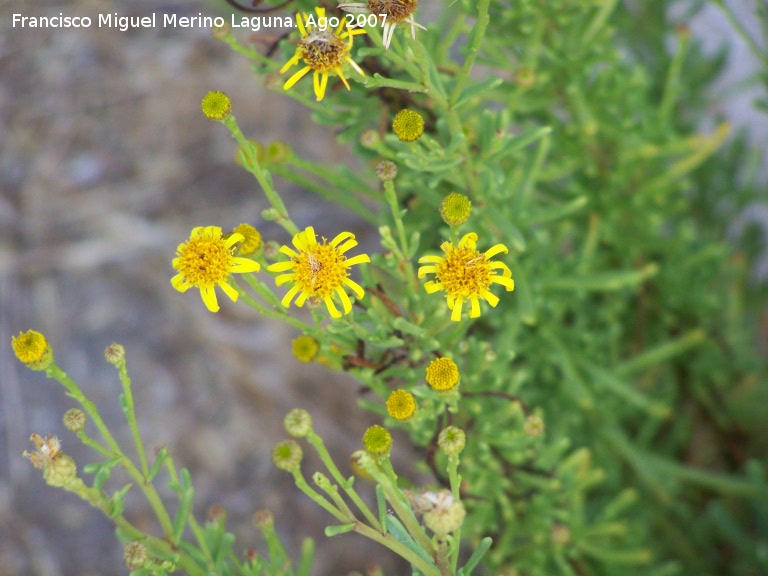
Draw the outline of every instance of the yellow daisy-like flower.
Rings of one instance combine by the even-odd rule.
[[[435,279],[427,282],[424,287],[429,294],[442,290],[447,292],[447,305],[452,311],[451,320],[460,321],[464,299],[469,299],[471,306],[469,316],[475,318],[480,316],[479,298],[483,298],[494,308],[500,299],[489,291],[490,287],[493,283],[503,284],[508,292],[514,290],[514,282],[511,277],[511,271],[503,262],[489,261],[495,254],[508,252],[507,246],[498,243],[483,253],[478,252],[476,248],[477,233],[469,233],[461,238],[457,246],[447,241],[440,246],[445,256],[425,256],[419,259],[420,264],[429,264],[418,269],[418,277],[422,278],[431,273],[435,274]],[[494,270],[501,270],[501,275],[496,274]]]
[[[224,240],[221,227],[209,226],[207,227],[197,227],[193,229],[187,242],[179,245],[177,249],[177,257],[173,259],[172,265],[179,273],[171,279],[172,286],[181,293],[193,287],[199,287],[203,302],[211,312],[217,312],[219,308],[214,287],[219,286],[231,300],[236,301],[238,297],[237,291],[226,282],[231,273],[245,273],[258,271],[261,267],[258,263],[248,259],[233,256],[232,249],[235,244],[244,240],[244,235],[234,232]]]
[[[281,246],[280,252],[290,257],[290,260],[271,264],[267,269],[271,272],[290,272],[276,276],[276,284],[279,286],[287,282],[294,282],[293,286],[282,300],[283,306],[288,307],[297,293],[296,305],[301,307],[309,296],[318,301],[324,301],[332,317],[339,319],[342,315],[333,302],[334,295],[338,295],[341,300],[345,315],[351,311],[352,304],[343,286],[350,287],[359,300],[365,295],[362,287],[349,278],[348,267],[358,264],[370,262],[369,256],[365,254],[358,255],[348,259],[344,253],[358,244],[351,232],[341,232],[329,244],[324,237],[322,244],[318,243],[313,227],[308,227],[303,231],[298,233],[291,239],[296,251],[287,246]]]
[[[292,351],[294,355],[299,361],[307,363],[315,359],[320,349],[318,341],[310,335],[301,335],[292,341]]]
[[[263,242],[262,237],[258,230],[250,224],[242,223],[234,228],[232,232],[241,234],[243,237],[242,245],[240,247],[240,254],[244,256],[249,256],[257,252],[262,248]]]
[[[335,30],[325,27],[310,24],[310,15],[297,13],[296,20],[301,36],[295,54],[280,70],[281,74],[302,60],[306,65],[290,77],[283,86],[283,90],[288,90],[312,69],[313,73],[313,84],[317,101],[321,101],[324,97],[330,73],[334,72],[340,77],[346,88],[350,91],[350,87],[343,73],[342,67],[346,61],[362,76],[366,75],[348,54],[352,48],[354,36],[367,33],[363,28],[351,29],[346,18],[342,19],[341,23]],[[319,21],[327,22],[324,8],[315,8]]]
[[[425,378],[430,387],[434,390],[440,392],[448,391],[454,389],[459,383],[460,375],[457,364],[451,359],[446,357],[441,357],[432,361],[427,368]]]
[[[424,119],[419,113],[409,109],[403,109],[395,116],[392,125],[393,131],[400,141],[410,143],[415,141],[420,138],[423,133],[424,125]]]
[[[372,456],[383,456],[387,455],[391,452],[392,444],[392,438],[390,433],[385,428],[375,425],[368,428],[364,434],[363,439],[363,445],[365,450]]]
[[[36,371],[44,370],[50,366],[53,362],[53,350],[49,343],[43,334],[33,330],[30,330],[25,333],[20,333],[18,337],[12,337],[12,347],[17,358],[29,368]]]
[[[389,415],[397,420],[404,421],[410,419],[415,413],[417,406],[413,394],[404,390],[397,389],[392,392],[386,402],[386,405]]]

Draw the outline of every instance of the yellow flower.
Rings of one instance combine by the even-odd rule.
[[[230,115],[231,107],[231,100],[227,95],[219,91],[211,91],[202,99],[201,106],[202,111],[207,118],[217,121],[221,121],[225,119]]]
[[[427,382],[433,390],[440,392],[448,391],[453,389],[459,384],[460,374],[457,365],[452,359],[445,357],[441,357],[432,361],[426,370],[426,378]]]
[[[504,263],[489,261],[493,256],[501,252],[509,252],[504,244],[497,244],[483,253],[476,251],[477,234],[469,233],[461,238],[457,246],[447,241],[440,246],[445,256],[425,256],[419,259],[419,263],[428,263],[418,269],[418,277],[422,278],[429,273],[435,274],[435,279],[427,282],[424,287],[429,294],[442,290],[446,291],[447,305],[452,311],[451,320],[460,322],[463,303],[465,299],[469,299],[471,306],[469,316],[474,319],[480,315],[479,299],[483,298],[494,308],[500,299],[489,291],[490,287],[493,283],[503,284],[508,292],[514,290],[514,282],[511,277],[511,271]],[[501,270],[501,275],[496,274],[494,270]]]
[[[339,8],[348,12],[372,14],[383,19],[383,45],[388,50],[397,24],[406,23],[410,24],[412,37],[415,41],[416,28],[427,30],[424,26],[415,22],[413,15],[418,5],[418,0],[368,0],[364,3],[345,3],[339,4]],[[386,14],[386,19],[382,18]]]
[[[263,244],[262,236],[256,228],[246,223],[242,223],[234,228],[232,232],[241,234],[243,237],[242,245],[240,247],[240,253],[244,256],[248,256],[257,252],[260,250]]]
[[[311,336],[307,335],[301,335],[292,341],[292,351],[294,355],[299,361],[308,363],[312,361],[317,355],[319,351],[319,344],[317,340]]]
[[[172,286],[181,293],[193,287],[199,287],[203,302],[210,311],[217,312],[219,308],[214,288],[218,286],[235,302],[238,297],[237,291],[226,282],[231,273],[243,273],[259,271],[260,267],[258,263],[248,259],[233,256],[231,249],[236,243],[244,241],[244,236],[236,232],[223,239],[221,227],[209,226],[207,227],[197,227],[193,229],[187,242],[179,245],[177,249],[177,257],[173,259],[172,265],[179,273],[171,279]]]
[[[313,73],[313,84],[317,101],[321,101],[325,94],[329,74],[335,71],[349,91],[350,87],[342,71],[342,67],[347,61],[361,76],[365,76],[364,72],[352,59],[348,54],[352,48],[354,36],[367,33],[364,29],[350,29],[346,18],[342,19],[341,23],[334,31],[328,27],[324,8],[315,8],[319,22],[325,22],[325,26],[315,25],[310,25],[310,18],[315,19],[307,14],[296,13],[296,20],[301,36],[295,54],[280,70],[281,74],[302,60],[306,65],[290,77],[283,86],[283,90],[288,90],[312,69]]]
[[[12,347],[17,358],[29,368],[33,370],[44,370],[50,366],[53,362],[53,350],[44,335],[33,330],[30,330],[25,333],[20,333],[18,337],[12,337]]]
[[[415,412],[417,407],[413,394],[404,390],[394,390],[386,401],[386,405],[389,415],[397,420],[404,421],[410,419]]]
[[[424,119],[419,113],[409,109],[402,109],[395,117],[392,125],[393,131],[400,141],[409,143],[417,140],[423,133],[424,123]]]
[[[338,295],[341,300],[345,315],[351,311],[353,305],[343,287],[348,285],[360,300],[365,295],[362,287],[348,277],[350,266],[371,261],[366,253],[347,259],[344,253],[358,244],[350,232],[341,232],[328,244],[324,237],[322,245],[317,242],[313,227],[308,227],[303,231],[298,233],[293,237],[292,242],[297,251],[282,245],[280,252],[290,257],[290,260],[271,264],[267,269],[271,272],[289,272],[276,277],[277,286],[293,281],[294,285],[284,297],[282,301],[283,306],[288,307],[297,293],[296,305],[301,307],[308,297],[314,297],[316,302],[322,300],[326,305],[332,317],[339,319],[342,315],[333,302],[334,295]]]

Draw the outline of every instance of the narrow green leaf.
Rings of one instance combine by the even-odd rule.
[[[592,291],[612,291],[635,287],[657,274],[659,270],[658,265],[651,263],[639,270],[631,270],[611,272],[595,273],[582,276],[566,277],[542,281],[542,288],[549,289],[583,290]]]
[[[567,203],[551,208],[549,208],[534,212],[522,218],[528,225],[542,224],[560,220],[568,217],[586,207],[589,202],[588,198],[582,195]]]
[[[386,523],[382,526],[386,526],[388,531],[396,540],[404,545],[428,563],[434,564],[434,561],[428,553],[420,546],[416,542],[398,518],[391,514],[387,514],[386,519]]]
[[[147,482],[152,482],[159,472],[166,460],[168,456],[169,452],[167,448],[163,448],[158,451],[154,462],[148,473],[147,478]]]
[[[186,483],[186,487],[181,490],[179,507],[173,522],[173,543],[178,545],[182,537],[188,521],[189,516],[192,510],[194,495],[194,490],[189,479],[189,472],[182,468],[182,485]],[[185,470],[187,478],[183,478]]]
[[[497,162],[515,153],[529,145],[543,138],[553,132],[551,127],[546,126],[529,130],[522,134],[516,137],[512,136],[508,137],[504,143],[496,150],[486,157],[487,161]]]
[[[330,537],[350,532],[350,531],[354,530],[355,524],[350,522],[349,524],[326,526],[324,532],[327,537]]]
[[[472,573],[492,544],[493,540],[489,537],[484,537],[480,542],[476,549],[475,549],[465,565],[459,571],[459,576],[471,576]]]
[[[476,96],[480,95],[496,88],[503,83],[503,79],[498,77],[491,77],[472,85],[468,88],[464,90],[453,106],[456,109],[469,102]]]
[[[305,538],[302,543],[301,547],[299,564],[296,572],[296,576],[310,576],[312,565],[314,560],[315,546],[314,540],[310,538]]]

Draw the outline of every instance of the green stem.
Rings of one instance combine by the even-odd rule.
[[[327,450],[321,437],[313,431],[307,436],[307,440],[315,449],[321,460],[333,477],[342,487],[353,502],[362,513],[368,521],[376,530],[381,531],[382,527],[376,517],[350,484],[343,476],[336,466],[333,460]]]
[[[381,484],[387,500],[410,534],[418,544],[426,551],[432,552],[432,544],[413,513],[410,507],[397,486],[397,477],[391,464],[389,458],[385,458],[380,463],[386,474],[373,474],[376,481]]]
[[[297,467],[290,471],[293,474],[296,486],[306,495],[321,507],[341,522],[346,524],[355,521],[354,517],[350,518],[332,504],[320,494],[310,487],[304,478],[299,467]]]
[[[452,496],[455,502],[460,500],[460,489],[461,477],[458,473],[458,468],[460,461],[458,455],[452,455],[448,457],[448,463],[447,468]],[[461,537],[461,525],[453,533],[454,540],[457,544],[453,546],[451,557],[451,566],[455,572],[458,564],[459,544]]]
[[[415,275],[412,262],[408,255],[411,253],[410,248],[394,186],[392,179],[384,182],[385,197],[390,207],[398,234],[400,247],[400,254],[397,254],[403,268],[406,284],[411,294],[415,297],[418,293],[418,282]]]
[[[125,405],[124,409],[126,418],[130,427],[140,462],[142,471],[144,478],[148,475],[149,469],[145,450],[138,427],[135,411],[134,403],[131,386],[132,382],[128,373],[124,358],[117,366],[121,383],[123,388],[123,393],[125,401]]]
[[[271,205],[277,213],[276,222],[292,235],[296,234],[300,231],[290,218],[286,208],[280,196],[274,188],[270,173],[258,162],[258,153],[254,145],[244,137],[233,114],[221,121],[229,130],[233,138],[238,142],[246,160],[243,164],[246,170],[255,176]]]
[[[98,452],[104,456],[108,458],[113,458],[114,454],[105,447],[96,441],[91,438],[86,434],[84,430],[80,430],[76,433],[78,437],[84,445],[88,446]]]
[[[426,576],[441,576],[441,572],[433,565],[429,563],[409,548],[396,540],[390,534],[383,534],[359,522],[354,525],[354,531],[355,531],[382,545],[391,550],[409,562],[415,568],[419,570]]]
[[[687,35],[678,35],[679,41],[679,47],[671,62],[666,78],[662,98],[659,109],[659,125],[665,127],[669,125],[670,118],[676,101],[680,91],[680,76],[691,38]]]
[[[749,47],[757,59],[761,61],[764,65],[768,65],[768,55],[763,51],[741,23],[736,17],[735,13],[732,10],[723,0],[712,0],[725,14],[727,19],[739,35]]]
[[[237,290],[240,298],[248,305],[264,316],[285,322],[304,332],[311,331],[312,327],[298,319],[291,316],[287,313],[274,310],[267,307],[258,302],[246,292],[236,283],[230,277],[230,282]]]
[[[467,47],[467,54],[462,68],[458,74],[456,80],[449,102],[452,107],[459,98],[473,66],[486,32],[490,19],[488,11],[489,11],[490,0],[479,0],[477,6],[478,14],[477,21],[470,35]]]
[[[209,568],[214,566],[215,562],[209,549],[202,529],[196,520],[193,512],[190,511],[188,518],[188,523],[198,543],[200,549],[207,561]],[[169,452],[164,463],[171,479],[171,483],[175,484],[181,491],[181,486],[172,456]]]
[[[130,459],[122,451],[102,419],[95,404],[85,396],[76,383],[60,368],[56,364],[52,364],[46,371],[47,376],[56,380],[63,385],[69,394],[82,405],[112,451],[114,456],[119,456],[123,467],[140,487],[148,501],[159,521],[165,537],[170,541],[173,534],[173,525],[169,515],[159,495],[153,485],[146,482],[145,476],[138,470]]]

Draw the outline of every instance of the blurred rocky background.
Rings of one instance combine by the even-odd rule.
[[[259,532],[250,521],[254,511],[265,506],[275,511],[277,528],[294,552],[307,535],[316,539],[318,547],[315,574],[344,574],[376,560],[399,573],[389,554],[352,535],[328,539],[322,534],[329,517],[300,493],[270,461],[271,445],[283,438],[282,417],[292,407],[308,407],[337,462],[343,463],[359,445],[362,432],[377,418],[356,408],[358,386],[345,376],[298,363],[289,352],[294,330],[264,319],[221,297],[222,312],[209,314],[195,290],[181,296],[169,285],[175,248],[196,225],[219,225],[226,229],[245,221],[256,225],[268,239],[289,240],[283,230],[260,219],[266,203],[255,180],[234,163],[235,146],[226,129],[203,118],[198,104],[209,89],[230,94],[243,132],[259,141],[286,140],[302,155],[331,162],[348,162],[349,151],[335,144],[331,131],[312,125],[309,112],[279,93],[269,92],[244,59],[210,37],[206,29],[46,29],[12,28],[12,13],[91,16],[113,11],[128,16],[161,13],[229,15],[224,0],[170,2],[143,0],[4,1],[0,11],[0,575],[81,576],[125,574],[121,548],[108,521],[72,495],[50,488],[22,456],[31,433],[60,435],[64,448],[82,464],[96,459],[61,424],[61,414],[74,404],[57,384],[25,369],[12,355],[9,336],[33,328],[44,333],[53,344],[58,362],[98,404],[126,447],[132,444],[118,404],[119,384],[115,370],[103,361],[103,348],[115,341],[126,346],[140,425],[148,447],[170,446],[178,466],[190,468],[196,489],[196,515],[202,520],[211,505],[225,505],[240,548],[264,548]],[[319,233],[352,230],[375,251],[376,237],[352,215],[282,182],[277,182],[299,227],[314,224]],[[705,21],[691,24],[695,36],[702,29],[712,43],[732,41],[731,69],[738,80],[755,64],[714,9]],[[128,499],[129,516],[138,526],[153,527],[150,509],[139,496]],[[733,107],[736,122],[755,123],[755,113],[740,101]],[[269,41],[275,34],[237,31],[241,40]]]

